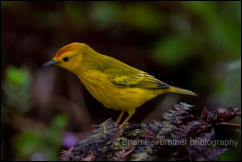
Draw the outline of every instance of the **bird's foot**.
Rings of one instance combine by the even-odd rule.
[[[121,126],[120,124],[118,128],[121,129],[130,125],[130,123],[126,122],[127,123],[123,123]]]
[[[120,126],[117,122],[115,125],[115,127],[121,128],[124,127],[129,126],[130,123],[126,122],[128,123],[125,123],[121,125]]]
[[[125,123],[121,125],[118,125],[116,122],[115,127],[118,128],[118,134],[120,137],[123,133],[123,128],[129,125],[129,123]]]
[[[125,123],[124,123],[123,127],[126,127],[130,125],[131,124],[127,122]]]
[[[117,134],[119,137],[122,136],[123,132],[123,129],[120,127],[118,127]]]

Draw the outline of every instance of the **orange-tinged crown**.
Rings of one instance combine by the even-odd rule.
[[[62,55],[64,53],[68,51],[71,51],[78,46],[79,46],[80,43],[77,43],[76,42],[66,45],[59,50],[56,54],[56,57],[58,57]]]

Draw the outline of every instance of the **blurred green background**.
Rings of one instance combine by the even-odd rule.
[[[69,72],[57,67],[42,68],[43,63],[50,60],[61,47],[72,42],[82,42],[86,43],[99,52],[113,57],[144,71],[169,84],[188,89],[200,94],[198,97],[193,97],[174,94],[168,94],[162,95],[146,103],[138,109],[131,122],[159,120],[163,112],[172,107],[173,103],[184,102],[201,107],[207,107],[210,111],[220,107],[241,107],[241,2],[94,2],[13,2],[1,1],[1,105],[1,160],[58,160],[60,150],[69,148],[74,145],[77,141],[85,138],[91,134],[93,124],[99,124],[109,118],[117,119],[119,112],[105,108],[91,96],[75,76]],[[217,160],[241,160],[241,145],[237,148],[229,148],[228,152]],[[240,139],[241,131],[236,129],[224,128],[222,133],[234,139]],[[233,121],[239,123],[240,118]]]

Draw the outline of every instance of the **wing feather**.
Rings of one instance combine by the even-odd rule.
[[[85,62],[93,63],[89,65],[89,69],[93,68],[96,70],[98,70],[103,73],[106,74],[108,80],[112,83],[119,86],[128,87],[134,87],[150,89],[164,89],[169,88],[169,85],[157,79],[153,76],[145,72],[130,66],[118,60],[105,55],[100,54],[96,56],[98,56],[100,60],[99,62],[95,62],[95,64],[91,60]]]
[[[115,77],[110,79],[111,82],[116,85],[128,87],[136,87],[140,88],[155,89],[162,89],[169,88],[169,85],[159,80],[145,72],[141,71],[139,71],[139,73],[135,75],[127,75],[117,76]]]

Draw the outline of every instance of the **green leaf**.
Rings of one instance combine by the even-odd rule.
[[[23,67],[24,68],[17,68],[13,66],[9,66],[8,68],[7,66],[6,73],[6,77],[7,81],[11,82],[12,83],[17,85],[21,85],[29,83],[29,82],[31,79],[31,77],[27,68]]]

